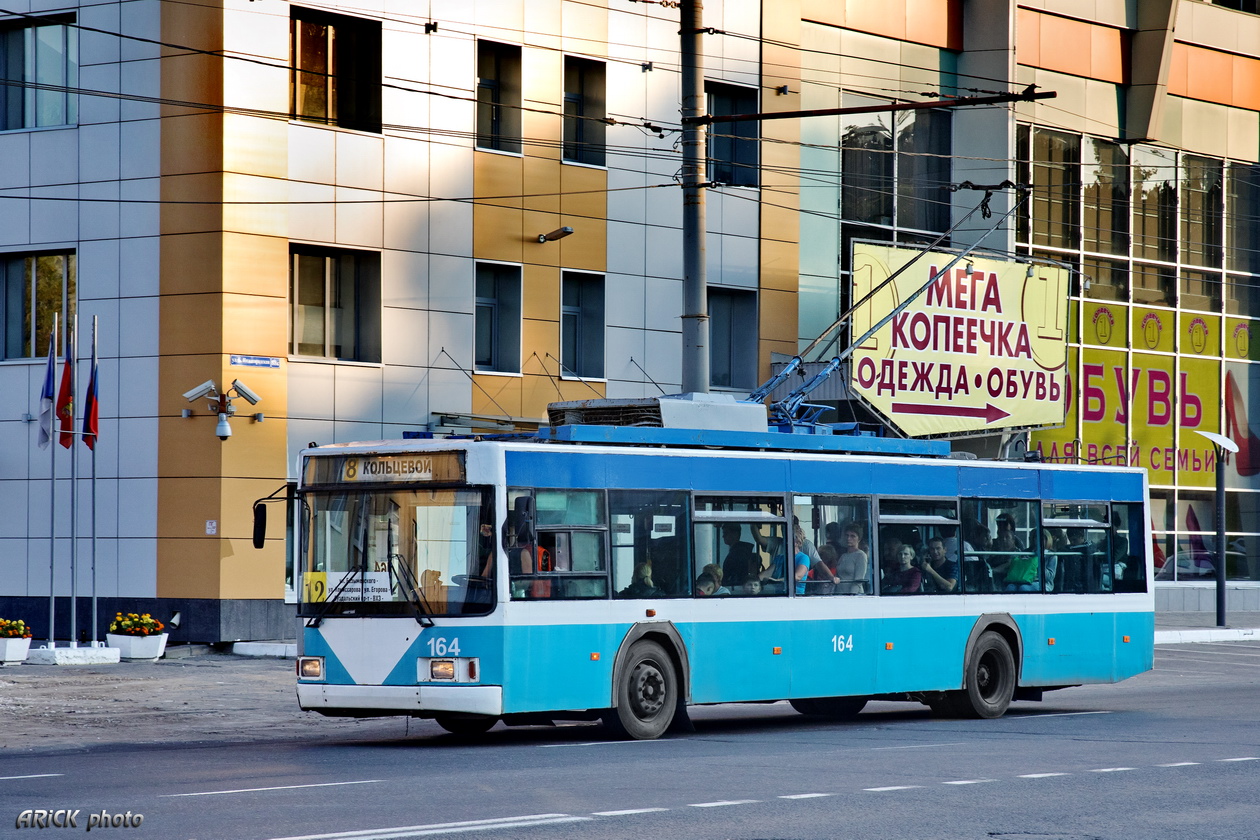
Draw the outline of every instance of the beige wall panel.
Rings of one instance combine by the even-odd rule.
[[[589,237],[592,233],[592,222],[588,220],[579,220],[565,219],[558,214],[543,212],[527,211],[521,214],[521,245],[523,260],[531,264],[545,266],[559,266],[563,264],[566,243],[585,235]],[[538,236],[559,228],[565,225],[574,227],[575,233],[565,239],[549,242],[538,242]]]
[[[522,194],[524,160],[521,156],[478,151],[474,156],[474,193],[478,196],[487,196],[491,198],[479,199],[479,206],[495,205],[518,208],[522,206],[522,201],[518,196]],[[508,196],[508,198],[492,198],[495,196]]]
[[[250,537],[221,540],[220,574],[222,579],[220,598],[243,599],[280,599],[284,597],[285,558],[282,550],[269,549],[257,550],[253,548]],[[248,510],[250,500],[243,502]]]
[[[162,151],[160,164],[162,175],[196,174],[217,171],[222,168],[223,150],[224,115],[218,113],[185,115],[165,117],[162,122]]]
[[[539,49],[526,46],[522,52],[523,98],[528,106],[538,106],[551,110],[558,110],[563,101],[564,86],[563,69],[564,55],[562,51],[551,49]],[[555,123],[558,129],[560,119],[552,114],[531,113],[527,111],[523,115],[523,119],[539,118]],[[532,138],[546,136],[533,134],[526,130],[525,136]],[[606,46],[602,46],[594,52],[606,51]],[[606,13],[596,11],[602,19]],[[532,29],[544,28],[533,25]],[[573,7],[566,11],[566,17]],[[584,49],[578,52],[592,52]]]
[[[559,324],[557,320],[547,319],[529,319],[522,321],[522,341],[526,358],[522,358],[522,370],[534,374],[542,374],[544,368],[555,376],[558,369],[557,362],[547,358],[547,354],[559,359]],[[538,360],[531,358],[535,351],[543,361],[544,365],[538,366]],[[531,360],[526,364],[527,359]]]
[[[209,411],[205,399],[190,403],[179,398],[181,393],[192,388],[206,379],[195,379],[184,384],[184,380],[162,378],[163,383],[170,382],[169,389],[182,406],[193,411],[193,417],[184,418],[177,412],[159,417],[158,474],[163,478],[195,476],[205,480],[218,480],[223,468],[223,443],[214,434],[217,418],[216,414]],[[206,376],[217,381],[218,376]]]
[[[1124,100],[1119,88],[1113,84],[1101,81],[1086,80],[1086,114],[1088,118],[1088,127],[1084,131],[1097,135],[1115,137],[1119,135]]]
[[[1227,156],[1235,159],[1252,162],[1260,161],[1260,113],[1248,110],[1230,109],[1228,114],[1229,136]]]
[[[1228,148],[1228,109],[1224,106],[1190,99],[1182,100],[1183,108],[1183,125],[1181,139],[1182,147],[1187,151],[1221,157],[1226,156]]]
[[[204,174],[182,175],[169,175],[162,178],[160,196],[165,201],[196,201],[205,203],[193,204],[163,204],[161,212],[161,233],[196,233],[222,230],[223,224],[222,190],[222,174],[215,172]]]
[[[1174,148],[1179,147],[1182,143],[1183,121],[1184,106],[1187,100],[1179,97],[1169,95],[1166,99],[1164,106],[1162,118],[1162,126],[1159,131],[1158,137],[1162,144],[1166,144]]]
[[[846,14],[847,10],[846,5],[835,0],[801,0],[801,9],[800,13],[803,20],[813,21],[841,28],[847,24]]]
[[[228,171],[282,179],[288,177],[288,124],[283,121],[228,114],[223,116],[224,139],[222,145],[223,168]],[[282,214],[282,207],[272,208],[273,213]]]
[[[564,4],[562,22],[562,32],[564,36],[564,50],[597,55],[608,51],[608,41],[622,40],[616,37],[609,38],[607,0],[597,0],[590,2],[569,2]]]
[[[197,294],[193,295],[163,295],[160,304],[160,349],[163,355],[174,354],[220,355],[223,351],[222,326],[223,296],[218,294]]]
[[[164,294],[173,295],[219,292],[224,278],[223,249],[223,236],[216,232],[179,235],[167,235],[162,237],[160,251],[161,290]]]
[[[796,293],[799,282],[799,250],[795,244],[763,239],[761,243],[761,256],[760,285],[763,290],[776,290]]]
[[[798,205],[795,196],[786,196],[786,201],[779,201],[777,196],[768,200],[786,206],[780,207],[763,204],[761,208],[761,235],[763,242],[773,241],[795,243],[799,242],[799,215],[794,208]]]
[[[523,268],[522,317],[527,320],[541,320],[558,321],[560,300],[560,271],[549,266],[527,265]],[[525,347],[531,346],[526,342]],[[553,246],[557,243],[548,243]]]
[[[164,99],[213,105],[224,105],[222,59],[211,55],[167,54],[161,59],[162,73],[161,91]],[[163,116],[180,115],[188,112],[186,106],[164,105]]]
[[[270,295],[287,301],[289,278],[289,244],[287,238],[231,233],[223,233],[222,238],[222,274],[221,279],[223,291],[229,293],[236,292],[257,295]]]
[[[201,50],[214,51],[223,50],[223,16],[224,4],[223,0],[207,0],[194,4],[185,4],[163,10],[161,17],[162,40],[168,42]]]
[[[183,393],[211,378],[219,384],[225,360],[220,352],[198,355],[180,353],[177,340],[171,339],[169,348],[164,345],[161,350],[159,377],[164,386],[157,396],[158,415],[162,417],[173,417],[179,422],[181,410],[191,409],[199,416],[207,415],[205,401],[200,400],[191,404],[182,397]],[[183,333],[187,328],[163,330],[163,336],[168,336],[173,332]],[[184,429],[178,425],[172,427],[172,431]],[[124,411],[124,417],[136,413]]]
[[[607,219],[607,172],[603,169],[579,166],[561,166],[559,182],[556,187],[564,193],[562,200],[562,212],[576,216],[594,219]]]
[[[287,354],[288,331],[288,310],[286,301],[280,298],[238,294],[223,296],[222,352],[247,355],[282,356]]]
[[[759,358],[759,370],[767,371],[769,362],[767,344],[772,344],[776,352],[794,353],[796,345],[798,305],[796,292],[781,291],[762,287],[759,304],[759,335],[761,339],[760,354],[766,358]]]
[[[231,231],[285,237],[289,236],[289,219],[283,204],[274,203],[289,200],[288,182],[282,178],[271,178],[225,172],[223,176],[223,229]],[[380,229],[381,206],[374,203],[369,205],[348,205],[337,210],[339,214],[373,214],[376,220],[375,229]],[[382,196],[377,192],[339,191],[337,198],[355,201],[366,200],[378,203]],[[348,237],[338,237],[344,242]]]
[[[956,50],[962,41],[962,4],[956,0],[906,0],[906,36],[908,40]]]
[[[517,416],[521,415],[522,378],[517,376],[489,376],[474,374],[476,384],[472,388],[472,413],[483,414]],[[531,347],[527,338],[523,343],[524,347]]]
[[[478,204],[473,211],[473,253],[477,258],[516,262],[523,262],[523,246],[525,242],[522,231],[522,213],[518,210]],[[533,245],[537,245],[535,232]]]
[[[225,450],[222,457],[224,475],[263,479],[273,485],[254,499],[264,496],[274,490],[287,472],[287,425],[283,418],[284,406],[284,386],[281,380],[275,388],[266,380],[250,373],[247,377],[234,371],[225,375],[225,380],[230,383],[233,377],[238,377],[263,398],[256,407],[240,399],[235,400],[238,413],[229,421],[234,434],[226,441],[213,441],[221,444]],[[266,417],[264,422],[255,422],[250,418],[254,412],[263,412]],[[226,535],[247,533],[239,531],[220,531]],[[269,407],[276,413],[271,415],[265,414]]]
[[[896,39],[904,39],[906,32],[906,22],[907,12],[905,0],[889,0],[889,2],[873,3],[862,0],[843,0],[846,7],[845,24],[848,28]]]
[[[561,205],[560,191],[561,175],[561,165],[558,158],[554,159],[538,157],[529,157],[524,160],[523,173],[523,194],[531,197],[523,201],[525,206],[532,210],[559,214]]]
[[[219,541],[212,537],[197,539],[160,537],[157,541],[157,596],[161,598],[220,598],[220,584]]]

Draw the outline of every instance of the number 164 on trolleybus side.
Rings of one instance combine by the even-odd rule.
[[[870,698],[925,703],[937,714],[991,718],[1003,715],[1012,700],[1038,700],[1046,690],[1122,680],[1152,668],[1154,621],[1145,473],[1139,469],[955,460],[941,442],[616,427],[559,426],[532,437],[450,439],[322,446],[302,452],[297,539],[300,632],[297,687],[300,707],[332,716],[407,715],[432,719],[451,732],[482,732],[495,725],[600,719],[621,737],[654,739],[685,720],[689,704],[787,700],[802,714],[841,718],[856,715]]]

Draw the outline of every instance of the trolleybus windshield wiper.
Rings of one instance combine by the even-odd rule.
[[[338,601],[341,594],[356,575],[363,575],[362,566],[351,569],[327,595],[317,608],[315,613],[306,624],[307,627],[319,627],[330,609],[330,605]]]
[[[415,612],[415,618],[420,625],[426,627],[433,626],[433,622],[429,616],[434,612],[424,597],[416,577],[403,557],[398,554],[391,554],[386,565],[389,578],[391,595],[400,588]],[[395,583],[395,568],[397,564],[397,583]]]

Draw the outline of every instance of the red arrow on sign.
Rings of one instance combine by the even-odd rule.
[[[892,403],[892,413],[983,418],[987,424],[1009,416],[1009,413],[990,403],[983,408],[941,405],[926,405],[907,403]]]

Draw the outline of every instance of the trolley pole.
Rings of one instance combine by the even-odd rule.
[[[705,190],[706,162],[706,126],[698,120],[705,115],[704,71],[700,49],[703,13],[702,0],[681,0],[680,4],[682,145],[684,284],[684,311],[682,317],[683,356],[682,361],[682,392],[708,393],[710,385],[709,332],[705,246],[706,224]]]

